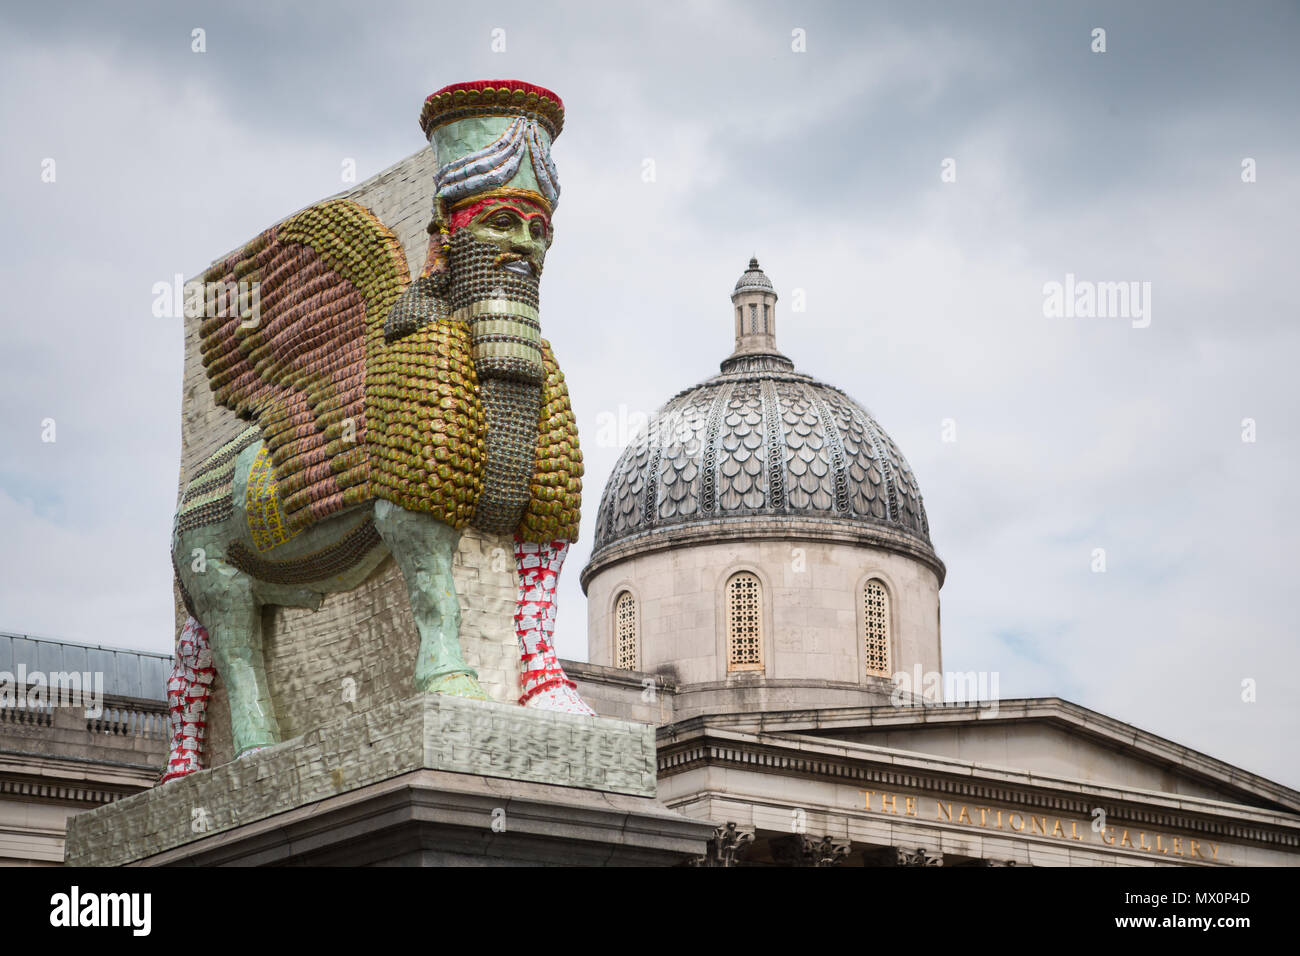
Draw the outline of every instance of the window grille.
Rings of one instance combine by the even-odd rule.
[[[749,572],[740,572],[729,579],[726,589],[727,671],[763,670],[762,606],[761,584],[757,576]]]
[[[623,592],[616,601],[616,617],[615,667],[626,670],[638,670],[638,625],[636,600],[630,592]]]
[[[865,669],[868,676],[890,677],[889,599],[884,583],[874,579],[867,582],[864,589],[864,651]]]

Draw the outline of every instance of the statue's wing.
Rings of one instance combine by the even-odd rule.
[[[366,441],[365,379],[368,353],[382,346],[384,320],[392,304],[410,282],[409,270],[399,241],[367,208],[349,200],[335,200],[315,205],[264,232],[237,253],[205,272],[208,306],[200,330],[202,357],[216,402],[257,423],[270,450],[286,518],[298,529],[370,497],[370,464]]]

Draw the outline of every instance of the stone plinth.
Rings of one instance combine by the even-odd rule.
[[[702,855],[713,826],[670,812],[656,802],[654,730],[649,725],[528,710],[512,705],[424,695],[337,719],[292,741],[72,818],[64,858],[68,865],[173,865],[537,863],[674,864]]]

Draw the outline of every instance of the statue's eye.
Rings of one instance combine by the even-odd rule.
[[[492,222],[493,225],[498,228],[507,229],[513,225],[513,218],[505,213],[494,218]]]
[[[540,239],[545,236],[545,225],[539,220],[534,220],[531,225],[530,229],[532,237]]]

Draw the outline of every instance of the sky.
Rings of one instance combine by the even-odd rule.
[[[0,11],[0,193],[8,222],[0,237],[4,332],[0,376],[0,630],[167,652],[174,638],[169,543],[180,449],[182,327],[151,314],[153,284],[196,273],[279,218],[341,190],[347,160],[363,181],[423,146],[417,114],[426,94],[451,82],[512,76],[553,89],[566,101],[566,125],[552,152],[564,190],[542,290],[542,321],[569,383],[588,467],[583,525],[560,587],[559,652],[585,660],[586,609],[577,574],[589,554],[599,493],[629,433],[617,428],[713,373],[734,344],[729,290],[754,254],[778,289],[777,343],[799,368],[843,389],[868,408],[905,453],[921,485],[935,547],[949,570],[941,595],[945,669],[997,672],[1001,697],[1060,696],[1291,786],[1300,786],[1297,628],[1291,544],[1300,537],[1294,489],[1300,446],[1297,404],[1296,214],[1300,205],[1300,12],[1290,3],[855,4],[697,3],[615,4],[161,3],[33,5]],[[1122,316],[1053,314],[1044,288],[1065,283],[1138,283],[1143,309]]]

